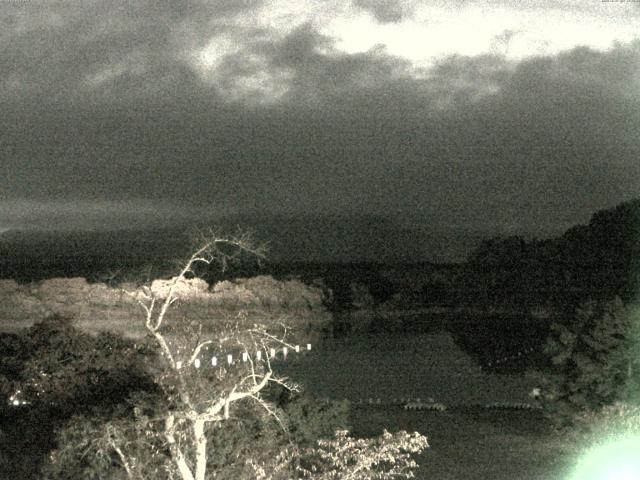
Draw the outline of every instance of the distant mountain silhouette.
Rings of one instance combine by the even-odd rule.
[[[406,226],[407,222],[399,222],[387,217],[371,215],[310,215],[296,216],[274,215],[245,215],[223,218],[221,223],[228,230],[238,226],[251,229],[258,239],[268,242],[272,260],[278,261],[343,262],[376,262],[381,263],[432,262],[441,263],[462,261],[470,250],[475,247],[482,237],[483,232],[469,232],[462,229],[437,229],[422,225]]]
[[[268,243],[269,261],[275,263],[343,263],[364,262],[380,264],[435,263],[461,263],[468,260],[469,268],[475,272],[468,281],[472,284],[482,284],[488,281],[483,277],[485,269],[519,271],[515,276],[504,276],[504,284],[512,289],[524,288],[555,289],[558,285],[564,290],[588,288],[599,289],[598,282],[614,290],[629,289],[640,270],[640,198],[593,214],[589,224],[572,227],[559,237],[543,240],[530,240],[520,236],[492,239],[489,232],[452,228],[432,227],[407,218],[394,218],[369,215],[307,215],[289,216],[270,213],[237,215],[218,219],[213,223],[226,233],[241,229],[254,231],[256,241]],[[184,223],[166,227],[94,231],[65,231],[9,230],[0,236],[0,277],[28,279],[80,275],[90,278],[97,272],[121,268],[139,268],[146,265],[165,265],[187,253],[189,232],[198,225]],[[492,272],[491,286],[499,291],[500,283]]]
[[[423,226],[410,227],[397,225],[393,219],[368,215],[315,215],[291,216],[273,214],[228,216],[213,222],[222,232],[234,232],[239,229],[253,231],[256,241],[267,244],[270,262],[371,262],[375,263],[456,262],[463,260],[469,251],[476,246],[482,236],[482,232],[469,232],[462,230],[437,231]],[[170,227],[93,231],[7,231],[0,239],[0,275],[6,277],[18,274],[21,269],[28,269],[32,276],[43,270],[55,275],[68,275],[74,272],[90,273],[92,267],[102,270],[118,265],[160,264],[184,255],[189,244],[189,232],[200,226],[186,223]]]

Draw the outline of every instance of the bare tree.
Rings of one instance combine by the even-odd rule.
[[[274,406],[264,399],[261,393],[270,383],[276,383],[295,391],[297,386],[274,373],[271,364],[271,357],[276,347],[295,348],[286,341],[289,333],[286,325],[281,322],[262,323],[251,321],[241,313],[234,318],[222,320],[214,326],[201,325],[195,330],[192,325],[169,324],[168,311],[179,299],[177,292],[199,265],[217,264],[223,269],[241,254],[248,254],[262,258],[264,254],[263,248],[256,248],[246,234],[229,237],[210,231],[199,236],[199,245],[168,284],[165,292],[159,293],[146,286],[141,292],[128,292],[142,307],[146,315],[145,326],[161,353],[163,365],[159,370],[159,382],[168,400],[167,410],[158,420],[163,422],[162,434],[174,467],[182,480],[205,480],[207,464],[207,431],[212,425],[229,419],[235,403],[243,401],[253,401],[271,415],[279,422]],[[242,355],[246,361],[232,366],[222,358],[217,368],[205,368],[201,359],[204,350],[211,347],[220,352],[234,351]],[[118,446],[115,434],[108,438],[111,445],[117,453],[129,478],[137,478],[136,460],[128,457],[126,449]]]
[[[142,308],[145,314],[143,320],[150,344],[157,354],[149,359],[149,367],[160,392],[138,391],[130,401],[134,414],[110,415],[106,420],[93,417],[80,417],[68,428],[61,432],[60,448],[51,454],[52,478],[66,478],[65,461],[75,461],[80,450],[86,456],[91,451],[90,473],[83,465],[80,470],[84,478],[104,478],[105,471],[113,479],[140,480],[145,478],[197,480],[216,477],[216,472],[207,468],[218,460],[226,461],[225,452],[219,450],[214,429],[242,425],[239,420],[249,412],[263,426],[271,419],[285,432],[288,419],[280,418],[281,412],[268,394],[270,385],[296,392],[300,387],[273,372],[272,361],[275,350],[295,349],[295,332],[279,317],[252,317],[241,311],[237,315],[199,322],[170,313],[180,300],[189,300],[188,290],[199,267],[216,264],[223,269],[243,253],[263,258],[264,249],[254,247],[247,234],[228,237],[209,231],[198,237],[193,253],[179,265],[178,274],[165,282],[155,282],[138,290],[127,292]],[[249,478],[276,480],[299,478],[318,480],[349,478],[353,480],[411,478],[417,465],[410,456],[427,448],[427,438],[417,433],[385,433],[377,439],[361,440],[350,438],[346,431],[338,430],[332,439],[314,439],[314,444],[297,445],[288,434],[273,445],[251,446],[242,450],[242,466],[233,465],[226,478]],[[211,349],[218,355],[215,367],[211,363]],[[227,354],[235,356],[235,363]]]

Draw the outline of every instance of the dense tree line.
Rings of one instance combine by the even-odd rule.
[[[568,304],[573,308],[581,301],[589,299],[610,299],[617,295],[625,301],[630,300],[637,289],[640,263],[640,199],[620,204],[614,208],[597,212],[593,215],[588,225],[575,226],[559,237],[545,240],[526,240],[520,236],[484,240],[469,256],[467,264],[467,282],[485,286],[485,294],[489,303],[499,299],[508,299],[515,303],[549,301],[555,305]]]

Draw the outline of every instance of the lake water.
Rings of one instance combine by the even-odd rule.
[[[405,334],[353,336],[334,340],[303,354],[294,354],[286,361],[277,363],[276,371],[304,385],[309,391],[321,397],[355,401],[378,397],[385,403],[401,397],[420,398],[424,400],[429,398],[447,405],[474,405],[495,402],[531,402],[528,394],[534,386],[523,374],[492,374],[484,371],[465,353],[455,344],[451,334],[445,331],[413,335]]]

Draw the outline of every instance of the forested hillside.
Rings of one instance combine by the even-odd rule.
[[[498,238],[484,241],[468,258],[468,270],[470,277],[487,286],[486,295],[494,300],[508,298],[512,301],[543,300],[555,303],[584,298],[608,298],[618,295],[627,301],[631,299],[638,285],[640,249],[640,199],[635,199],[612,208],[594,213],[589,224],[572,227],[561,236],[553,239],[527,241],[521,237]]]

